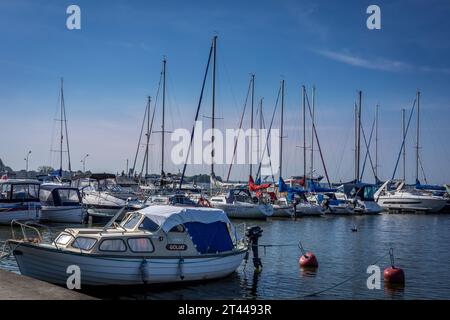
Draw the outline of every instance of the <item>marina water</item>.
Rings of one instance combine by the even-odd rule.
[[[244,221],[248,225],[259,225],[264,229],[260,244],[272,245],[265,248],[259,248],[264,270],[259,274],[254,275],[251,254],[246,267],[243,263],[238,270],[227,278],[203,283],[126,288],[89,291],[88,294],[101,298],[140,299],[385,299],[450,299],[450,279],[447,275],[450,258],[450,215],[409,215],[383,214],[375,216],[368,216],[304,218],[293,220]],[[380,289],[367,289],[367,281],[369,275],[366,271],[368,266],[375,263],[381,268],[381,278],[384,268],[391,266],[388,253],[390,247],[394,248],[395,264],[404,269],[406,276],[406,284],[404,288],[385,287],[382,278]],[[299,268],[298,261],[301,253],[297,245],[300,240],[306,250],[314,252],[319,262],[319,268],[315,271],[304,271]],[[0,262],[0,268],[19,273],[15,260],[12,256]],[[0,245],[11,236],[10,226],[0,226]],[[55,224],[51,226],[55,236],[64,226]],[[234,220],[235,225],[243,222]],[[351,232],[356,225],[357,232]]]

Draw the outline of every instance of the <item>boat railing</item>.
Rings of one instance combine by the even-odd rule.
[[[11,227],[12,239],[17,240],[21,240],[33,242],[37,242],[39,243],[43,241],[43,238],[37,226],[33,226],[26,222],[20,222],[16,220],[12,220],[11,223]],[[18,238],[16,234],[15,228],[13,227],[17,226],[20,227],[21,232],[22,234],[22,238]],[[34,232],[37,237],[31,237],[27,234],[27,230],[30,231],[30,230]],[[46,227],[44,226],[38,225],[41,227]]]

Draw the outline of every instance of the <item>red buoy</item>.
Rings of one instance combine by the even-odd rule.
[[[389,252],[391,263],[391,267],[385,269],[384,272],[384,278],[385,282],[393,284],[404,284],[405,282],[405,277],[403,269],[396,267],[395,268],[394,257],[393,248],[390,248]]]
[[[389,282],[387,283],[404,284],[405,282],[405,277],[403,269],[395,267],[396,266],[392,266],[390,267],[385,269],[384,272],[384,281]]]
[[[299,261],[300,267],[307,268],[318,268],[318,262],[315,255],[311,252],[306,252],[308,253],[303,254],[300,259]]]

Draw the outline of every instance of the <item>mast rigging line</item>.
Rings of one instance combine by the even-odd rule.
[[[132,169],[132,173],[134,174],[138,155],[140,146],[141,146],[141,141],[142,137],[143,129],[147,115],[147,108],[149,107],[146,107],[146,111],[143,118],[141,130],[138,143],[136,152]],[[162,80],[162,71],[160,74],[156,96],[154,103],[154,108],[152,118],[152,123],[153,121],[154,116],[155,112],[155,108],[156,109],[160,91]]]
[[[330,188],[332,187],[331,182],[329,178],[328,172],[326,167],[323,155],[317,133],[316,127],[314,122],[313,121],[312,125],[318,148],[325,174]],[[305,89],[305,97],[307,102],[309,113],[312,120],[313,117],[311,107],[309,102],[309,98],[307,93]]]
[[[197,108],[193,126],[192,128],[189,146],[187,151],[182,173],[180,180],[179,188],[180,190],[183,183],[183,182],[187,166],[189,156],[190,156],[192,144],[194,136],[196,123],[198,119],[203,97],[205,87],[208,73],[212,55],[213,51],[213,43],[210,48],[210,50],[207,64],[202,84],[201,92],[200,95]]]
[[[371,132],[369,137],[369,141],[367,143],[365,132],[363,127],[361,125],[361,130],[363,135],[363,139],[366,147],[366,152],[360,177],[359,179],[361,182],[364,174],[365,168],[365,167],[367,160],[368,157],[369,159],[376,182],[377,180],[378,182],[378,177],[377,177],[371,157],[370,152],[370,148],[372,140],[375,124],[375,119],[372,124]]]
[[[263,149],[262,155],[264,155],[265,154],[268,147],[268,144],[270,135],[276,112],[278,106],[281,93],[281,86],[280,86],[277,97],[274,109],[271,120],[269,128],[267,135],[266,142],[264,146],[264,151]],[[262,158],[260,164],[259,162],[258,170],[256,176],[259,176],[260,174],[262,163]]]
[[[392,175],[391,180],[393,180],[395,176],[398,166],[399,162],[403,149],[404,147],[405,149],[405,142],[406,138],[409,128],[413,113],[416,106],[417,98],[415,98],[413,104],[408,121],[408,122],[405,133],[404,132],[402,144],[399,152],[394,170],[393,174]]]
[[[269,160],[269,164],[271,172],[272,181],[275,186],[275,179],[272,167],[271,157],[270,152],[270,148],[268,145],[267,150],[267,152]],[[262,120],[261,118],[263,128],[266,129],[265,120],[262,112],[261,114]],[[261,155],[261,162],[262,160],[262,159],[264,155]],[[262,177],[260,177],[261,179],[262,182]]]
[[[227,177],[226,181],[229,182],[229,179],[233,163],[236,154],[237,146],[238,142],[241,131],[240,129],[242,128],[243,123],[243,119],[245,115],[246,108],[248,103],[248,99],[250,94],[252,84],[252,80],[250,80],[247,92],[246,98],[244,103],[244,107],[242,112],[239,124],[239,129],[237,138],[235,142],[232,159],[228,170]]]

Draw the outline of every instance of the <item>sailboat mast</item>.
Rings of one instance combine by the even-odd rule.
[[[213,177],[214,173],[214,161],[215,151],[214,146],[215,138],[214,134],[215,124],[215,97],[216,75],[216,52],[217,36],[214,36],[213,41],[213,69],[212,90],[212,112],[211,123],[212,133],[211,142],[212,146],[211,153],[211,174]]]
[[[163,63],[163,87],[162,108],[162,122],[161,141],[162,143],[161,148],[161,179],[163,178],[164,174],[164,159],[165,133],[165,106],[166,86],[166,59],[164,56]]]
[[[420,134],[420,91],[417,91],[417,127],[416,146],[416,184],[419,180],[419,150],[420,146],[419,142]]]
[[[311,182],[313,178],[314,164],[314,132],[315,112],[315,98],[316,90],[315,86],[313,86],[312,91],[312,116],[311,135],[311,157],[310,162],[311,160],[310,167],[310,176]]]
[[[303,96],[302,102],[303,122],[303,163],[304,173],[303,177],[304,181],[304,185],[306,188],[306,90],[305,86],[302,86],[302,93],[303,91],[302,98]]]
[[[148,176],[149,160],[149,150],[150,132],[150,114],[151,98],[152,97],[148,96],[147,111],[146,109],[147,117],[147,132],[146,137],[147,135],[146,146],[145,158],[146,164],[146,177]]]
[[[259,124],[258,143],[258,152],[257,150],[258,158],[259,158],[257,163],[262,162],[263,156],[261,148],[262,147],[263,139],[262,133],[263,125],[263,98],[261,98],[260,101],[259,120]]]
[[[249,175],[252,176],[253,149],[253,139],[254,119],[254,88],[255,82],[254,84],[255,79],[255,75],[253,73],[251,76],[252,87],[251,102],[251,121],[250,141],[250,166],[250,170]]]
[[[358,113],[357,120],[357,151],[356,156],[357,154],[356,169],[357,177],[357,182],[359,182],[360,172],[360,146],[361,138],[360,140],[361,134],[361,119],[362,99],[362,91],[359,91],[358,95],[359,95]]]
[[[62,178],[63,154],[63,108],[64,102],[63,83],[63,78],[61,78],[61,89],[60,108],[60,174]]]
[[[403,158],[403,181],[407,180],[406,179],[406,153],[405,142],[406,138],[405,125],[405,109],[402,109],[402,134],[404,143],[403,144],[403,148],[402,152]]]
[[[376,123],[375,132],[375,179],[376,179],[375,183],[378,183],[378,117],[379,105],[377,104],[375,112],[375,119]]]
[[[280,142],[280,146],[279,165],[279,176],[282,177],[282,164],[283,152],[283,148],[284,124],[284,89],[285,85],[284,78],[281,82],[281,119],[280,126],[281,124],[280,133],[280,138],[279,136]]]

